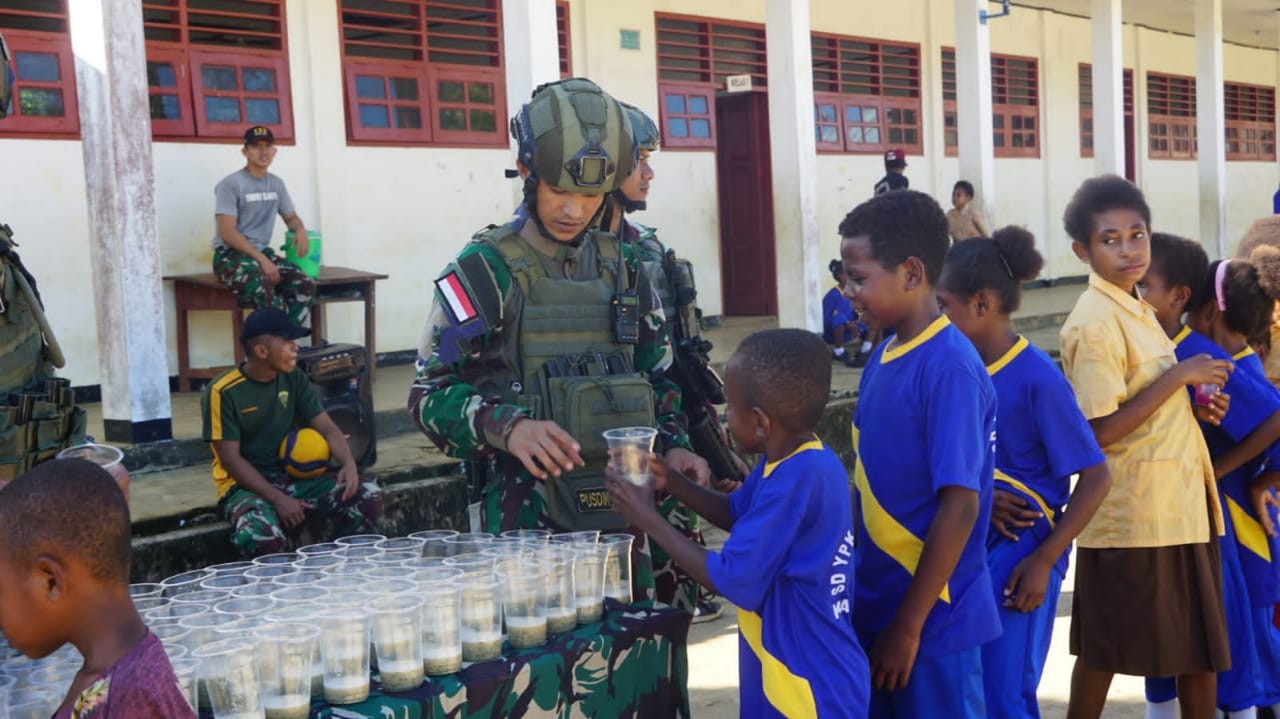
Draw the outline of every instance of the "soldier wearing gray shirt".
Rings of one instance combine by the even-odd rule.
[[[293,233],[298,255],[305,256],[309,248],[305,226],[296,211],[283,181],[267,171],[276,153],[273,132],[268,127],[256,126],[245,132],[243,153],[247,162],[244,168],[224,178],[215,188],[215,216],[216,230],[213,242],[213,272],[234,292],[241,307],[254,308],[275,307],[284,311],[300,326],[307,320],[316,283],[296,266],[277,255],[269,245],[274,230],[275,216],[279,214]]]

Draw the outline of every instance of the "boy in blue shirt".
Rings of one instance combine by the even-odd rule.
[[[607,483],[614,509],[666,550],[690,576],[738,606],[740,711],[742,717],[809,717],[862,719],[868,716],[868,664],[852,628],[854,535],[847,473],[837,457],[813,434],[830,396],[831,364],[825,343],[814,334],[796,328],[760,331],[745,339],[727,364],[725,381],[729,430],[741,451],[762,456],[740,489],[727,495],[702,487],[666,466],[655,454],[648,459],[654,487],[633,486],[611,470]],[[666,491],[710,521],[732,533],[720,552],[707,551],[663,520],[654,507],[653,490]]]
[[[856,355],[852,356],[846,351],[846,347],[851,344],[856,347],[858,342],[862,340],[865,330],[858,322],[858,318],[848,298],[843,295],[844,275],[841,259],[833,259],[829,264],[829,269],[836,284],[824,295],[822,303],[823,313],[823,338],[827,345],[831,347],[833,359],[851,367],[863,367],[871,347],[869,342],[862,342],[864,348],[857,351]]]
[[[878,196],[852,210],[840,225],[841,252],[847,279],[846,293],[859,311],[896,336],[874,351],[861,379],[853,426],[859,462],[856,478],[860,515],[855,556],[860,578],[855,584],[854,626],[872,664],[872,716],[887,718],[941,715],[979,719],[986,717],[980,647],[1001,632],[987,564],[985,542],[993,491],[996,397],[987,369],[971,343],[940,312],[934,291],[949,244],[946,217],[935,201],[920,192],[902,191]]]

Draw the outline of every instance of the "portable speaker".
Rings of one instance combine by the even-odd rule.
[[[376,436],[367,351],[363,346],[351,344],[325,344],[320,346],[299,348],[297,364],[312,382],[320,396],[324,409],[348,438],[349,446],[360,470],[364,470],[376,463]]]

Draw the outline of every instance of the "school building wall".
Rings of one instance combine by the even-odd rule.
[[[378,287],[378,349],[385,352],[416,347],[431,301],[431,280],[477,228],[506,219],[517,197],[516,181],[502,179],[502,170],[513,166],[513,148],[367,147],[347,142],[337,0],[285,0],[295,143],[281,146],[272,171],[284,178],[306,226],[323,231],[325,262],[390,274]],[[1080,157],[1077,65],[1091,61],[1089,20],[1015,6],[1012,16],[991,22],[991,52],[1036,57],[1040,83],[1040,157],[995,159],[996,199],[991,205],[997,224],[1023,224],[1035,233],[1046,258],[1045,279],[1084,275],[1061,228],[1061,212],[1078,182],[1093,174],[1093,159]],[[0,132],[0,153],[7,170],[0,174],[0,219],[14,227],[23,257],[38,278],[48,313],[69,360],[65,373],[79,386],[101,382],[93,314],[83,160],[79,140],[26,138]],[[763,0],[638,0],[628,3],[568,0],[573,74],[589,76],[616,96],[659,116],[654,13],[684,14],[763,24]],[[953,4],[939,0],[900,0],[890,5],[812,0],[813,31],[920,44],[924,155],[909,156],[911,187],[932,194],[946,208],[959,163],[944,155],[940,48],[955,46]],[[209,271],[214,184],[243,165],[238,143],[156,141],[153,148],[161,264],[165,274]],[[697,266],[701,305],[708,315],[721,315],[720,248],[715,152],[667,149],[655,154],[650,210],[637,217]],[[1194,237],[1198,232],[1198,174],[1195,160],[1151,160],[1146,145],[1146,72],[1196,75],[1194,38],[1125,25],[1125,64],[1135,72],[1136,175],[1151,201],[1155,228]],[[847,211],[867,197],[883,172],[880,155],[819,154],[819,220],[825,256],[838,253],[837,225]],[[1277,178],[1276,162],[1227,162],[1227,227],[1232,246],[1254,218],[1268,213]],[[1226,81],[1277,86],[1276,52],[1226,44],[1224,58]],[[231,361],[230,322],[221,315],[197,315],[192,323],[193,365],[219,364]],[[337,342],[361,340],[359,304],[328,306],[329,337]],[[172,291],[166,288],[165,325],[169,339],[169,371],[176,372]],[[640,50],[619,49],[619,32],[639,30]],[[284,228],[279,222],[273,247],[282,244]],[[795,301],[780,289],[780,302]]]

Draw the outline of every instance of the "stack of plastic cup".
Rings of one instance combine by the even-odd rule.
[[[372,616],[372,634],[376,649],[379,677],[384,690],[390,692],[405,692],[420,686],[424,680],[424,663],[422,649],[422,609],[424,602],[421,597],[410,594],[386,595],[373,599],[367,607]]]
[[[441,557],[448,556],[448,548],[443,541],[447,538],[459,536],[459,532],[455,530],[429,530],[411,533],[408,538],[421,539],[424,543],[422,549],[423,557]]]
[[[498,564],[497,573],[502,581],[501,587],[503,602],[503,608],[508,640],[513,648],[522,649],[537,647],[545,643],[547,635],[546,592],[548,567],[540,563],[517,560],[506,560]]]
[[[604,571],[605,562],[609,552],[608,548],[594,544],[575,545],[574,570],[575,606],[579,626],[600,621],[603,617]]]
[[[554,547],[540,556],[547,571],[545,590],[545,613],[547,620],[548,633],[555,635],[572,631],[577,625],[576,598],[574,587],[574,577],[575,553],[570,547]]]
[[[502,610],[499,591],[501,584],[491,576],[468,574],[460,579],[461,633],[463,661],[480,662],[496,659],[501,656],[502,642]]]
[[[215,719],[248,719],[253,716],[261,719],[264,715],[260,694],[260,688],[252,642],[239,637],[212,642],[200,647],[191,655],[200,662],[199,675],[206,692]]]
[[[370,687],[369,681],[370,665],[370,630],[368,614],[362,607],[347,607],[333,607],[321,617],[321,654],[325,667],[323,684],[325,702],[336,705],[344,705],[362,702],[368,698]]]
[[[258,644],[257,659],[261,697],[266,719],[305,719],[309,716],[312,691],[312,657],[319,633],[317,628],[309,624],[291,623],[270,623],[258,629],[254,634]]]
[[[633,601],[632,586],[632,549],[635,535],[623,533],[601,535],[600,544],[609,550],[604,568],[604,596],[628,605]]]

